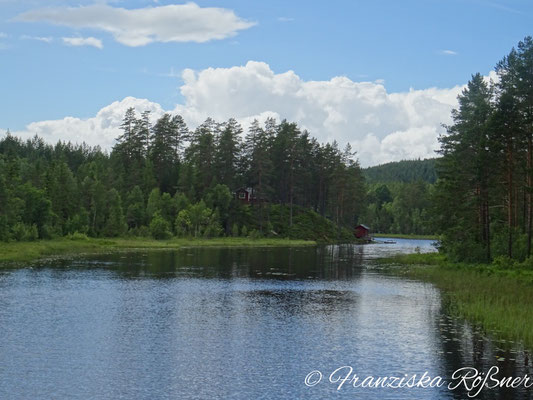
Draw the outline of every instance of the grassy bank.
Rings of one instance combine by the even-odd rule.
[[[386,261],[401,266],[393,271],[408,277],[433,283],[448,297],[450,306],[453,313],[479,325],[503,339],[521,341],[527,347],[533,350],[533,281],[533,270],[514,265],[502,263],[498,265],[476,264],[454,264],[447,262],[442,255],[436,253],[402,255]]]
[[[389,234],[377,233],[373,233],[372,235],[377,238],[388,238],[409,239],[423,239],[432,240],[436,240],[439,238],[435,235],[426,235],[404,234]]]
[[[0,267],[52,257],[64,257],[82,254],[93,254],[132,249],[178,249],[182,247],[203,246],[236,247],[243,247],[252,246],[256,247],[273,246],[303,246],[316,245],[314,241],[279,239],[274,238],[258,239],[232,237],[228,238],[198,239],[185,239],[157,240],[146,238],[127,238],[95,239],[91,238],[75,240],[66,238],[28,242],[16,242],[8,243],[0,242]]]

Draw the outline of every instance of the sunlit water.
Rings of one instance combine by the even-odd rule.
[[[499,365],[504,376],[520,376],[533,373],[528,355],[518,345],[495,343],[464,322],[450,317],[446,312],[441,295],[432,285],[394,277],[380,271],[377,259],[395,253],[433,250],[432,241],[397,240],[395,244],[350,245],[301,248],[217,249],[211,248],[114,254],[60,262],[56,261],[30,268],[0,272],[0,399],[362,399],[467,399],[464,390],[451,391],[446,388],[355,388],[348,382],[341,388],[329,382],[330,374],[339,367],[350,365],[358,376],[397,377],[427,374],[449,379],[455,370],[469,366],[485,372],[492,366]],[[531,391],[485,389],[477,399],[532,399]],[[306,376],[316,369],[323,374],[322,381],[312,388],[305,384]]]

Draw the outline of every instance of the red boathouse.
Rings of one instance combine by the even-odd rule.
[[[361,224],[354,228],[354,235],[359,239],[370,239],[370,228],[365,225]]]

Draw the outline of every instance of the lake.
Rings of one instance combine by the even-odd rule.
[[[433,285],[392,276],[380,268],[379,258],[398,253],[434,251],[432,241],[394,239],[396,244],[342,245],[290,248],[192,248],[170,251],[119,253],[35,264],[30,268],[0,271],[0,399],[379,399],[464,399],[468,394],[460,387],[451,391],[447,387],[391,388],[356,387],[349,381],[339,388],[341,376],[356,374],[362,380],[369,376],[407,378],[413,375],[451,380],[452,374],[460,368],[471,367],[486,373],[493,366],[499,366],[501,376],[520,376],[533,373],[528,353],[513,343],[494,341],[469,324],[448,314],[444,298]],[[531,390],[522,389],[484,389],[476,399],[533,399]]]

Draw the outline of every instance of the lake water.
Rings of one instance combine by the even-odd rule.
[[[533,373],[528,353],[510,343],[495,343],[468,324],[447,314],[441,295],[432,285],[391,276],[381,271],[377,258],[396,253],[433,250],[431,241],[397,239],[395,244],[348,245],[301,248],[203,248],[104,255],[66,261],[54,261],[26,269],[0,271],[0,399],[352,399],[468,399],[464,389],[449,390],[445,385],[439,388],[361,388],[347,382],[338,390],[338,383],[329,383],[331,373],[340,367],[351,366],[358,377],[400,377],[426,374],[451,381],[452,373],[461,367],[474,367],[485,373],[493,366],[499,366],[502,376],[520,376]],[[531,399],[531,389],[484,389],[477,399]]]

